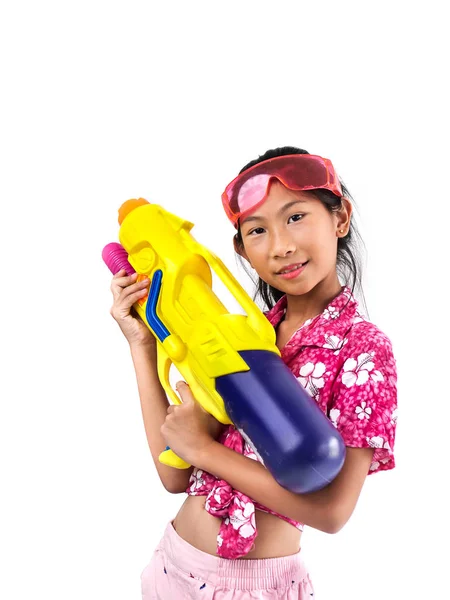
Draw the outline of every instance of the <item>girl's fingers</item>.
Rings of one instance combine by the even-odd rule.
[[[111,291],[115,298],[126,297],[139,291],[149,286],[149,280],[147,279],[137,282],[135,281],[136,277],[133,275],[131,276],[115,279],[114,278],[111,284]]]
[[[121,295],[124,299],[131,295],[134,295],[141,292],[143,290],[147,290],[147,289],[149,285],[149,280],[147,279],[130,285],[126,287],[121,289]]]
[[[114,296],[119,295],[122,291],[124,289],[135,282],[137,275],[138,274],[134,274],[130,276],[126,275],[125,270],[121,270],[114,276],[111,282],[110,289]]]
[[[127,308],[131,308],[137,301],[143,298],[145,298],[145,295],[149,292],[145,289],[141,289],[141,290],[131,294],[125,298],[124,299],[125,304],[123,305],[127,307]]]
[[[131,275],[127,275],[125,269],[121,269],[119,272],[114,275],[112,280],[111,287],[115,285],[123,288],[135,282],[138,274],[134,273]]]
[[[132,308],[136,302],[144,298],[148,291],[144,289],[134,293],[126,296],[123,295],[116,297],[110,311],[112,315],[116,318],[120,316],[122,318],[131,314],[132,312]],[[138,315],[132,314],[132,316],[136,318]]]
[[[125,310],[129,311],[134,304],[139,300],[143,299],[148,293],[148,282],[146,286],[145,282],[139,282],[138,284],[128,287],[130,288],[121,289],[120,293],[115,296],[114,306],[119,310]]]
[[[113,315],[119,313],[123,315],[123,311],[130,312],[130,310],[135,303],[144,298],[148,293],[149,282],[148,278],[138,282],[136,281],[138,274],[127,275],[125,269],[121,269],[113,278],[111,284],[111,289],[114,299],[113,305],[111,309]]]
[[[137,275],[137,273],[133,273],[132,275],[128,275],[126,270],[124,269],[120,269],[113,277],[114,281],[115,280],[119,278],[123,278],[130,277],[128,278],[136,277]]]

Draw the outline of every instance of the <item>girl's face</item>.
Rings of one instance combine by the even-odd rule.
[[[326,289],[336,288],[339,283],[336,270],[337,244],[338,238],[346,235],[350,226],[351,204],[344,198],[341,211],[331,213],[312,192],[294,191],[288,189],[276,180],[271,185],[266,201],[251,214],[244,218],[241,223],[241,232],[245,252],[239,251],[266,283],[289,295],[301,295],[306,294],[322,283]]]

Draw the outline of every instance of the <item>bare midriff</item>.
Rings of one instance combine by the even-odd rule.
[[[217,537],[220,527],[221,519],[211,515],[205,509],[206,496],[188,496],[179,511],[173,522],[173,527],[181,538],[196,548],[206,553],[217,556]],[[255,516],[258,534],[255,540],[254,548],[241,559],[253,559],[272,558],[288,556],[297,553],[300,548],[301,532],[294,526],[276,516],[256,510]]]

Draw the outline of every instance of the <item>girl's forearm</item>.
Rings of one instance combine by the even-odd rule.
[[[257,502],[278,513],[327,533],[334,533],[337,528],[331,495],[325,490],[310,494],[299,495],[289,491],[279,485],[270,473],[261,463],[240,454],[214,441],[207,450],[200,456],[195,458],[195,463],[197,467],[227,481],[233,488],[242,492]]]
[[[156,346],[130,346],[131,354],[135,370],[145,431],[150,451],[159,476],[166,490],[173,493],[186,489],[192,469],[182,470],[164,465],[159,461],[159,454],[167,447],[160,430],[167,415],[167,409],[170,405],[164,390],[159,380],[156,367]]]

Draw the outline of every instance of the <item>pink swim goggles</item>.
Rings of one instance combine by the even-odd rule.
[[[330,160],[319,156],[307,154],[295,154],[272,158],[257,164],[240,174],[228,185],[222,195],[222,204],[229,219],[237,229],[239,219],[253,211],[265,201],[269,192],[269,185],[272,179],[276,178],[286,187],[291,190],[302,191],[317,189],[327,189],[340,198],[343,196],[339,179]]]

